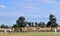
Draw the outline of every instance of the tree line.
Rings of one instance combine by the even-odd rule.
[[[52,30],[52,28],[57,28],[57,26],[59,26],[57,22],[56,23],[57,20],[55,16],[56,15],[50,14],[49,16],[49,20],[46,25],[45,22],[39,22],[41,23],[34,22],[36,23],[32,22],[24,21],[26,20],[24,16],[19,17],[17,21],[15,22],[18,24],[14,24],[13,27],[18,28],[20,27],[21,31],[22,29],[23,28],[27,26],[32,27],[43,27],[41,28],[47,27],[51,27],[51,32]],[[38,19],[38,18],[37,17],[37,19]],[[34,26],[34,24],[35,24],[35,25]]]
[[[52,28],[57,28],[57,26],[59,26],[57,22],[56,23],[57,20],[55,16],[56,15],[50,14],[49,16],[49,20],[46,25],[44,21],[43,23],[43,21],[38,23],[39,22],[29,22],[24,20],[26,20],[24,16],[21,16],[17,19],[16,24],[15,24],[10,28],[16,28],[14,29],[20,28],[21,31],[23,29],[21,28],[30,27],[43,27],[41,28],[47,27],[51,27],[51,32],[52,30]],[[9,28],[9,26],[3,25],[1,25],[1,28]],[[37,19],[38,19],[38,18],[37,17]]]

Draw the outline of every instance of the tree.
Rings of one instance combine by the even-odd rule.
[[[38,25],[38,23],[36,21],[35,24],[36,28]]]
[[[46,25],[46,27],[50,27],[52,23],[50,20]]]
[[[44,22],[40,22],[38,25],[43,28],[45,25],[45,23]]]
[[[56,19],[55,15],[51,14],[50,13],[49,20],[50,20],[47,24],[46,26],[49,27],[51,27],[51,32],[53,27],[54,28],[55,28],[59,25],[56,23]]]
[[[32,26],[33,28],[34,26],[34,22],[31,22]]]
[[[28,21],[25,21],[25,26],[29,25],[28,24]]]
[[[9,28],[9,26],[2,24],[0,27],[3,28]]]
[[[31,27],[32,26],[30,21],[29,23],[28,21],[28,25]]]
[[[18,30],[19,26],[18,24],[14,24],[12,27],[13,28],[15,28],[16,32]]]
[[[25,27],[25,17],[22,16],[20,17],[19,18],[16,22],[19,26],[21,31],[23,30],[21,29]]]
[[[5,28],[9,28],[9,26],[7,25],[5,25]]]

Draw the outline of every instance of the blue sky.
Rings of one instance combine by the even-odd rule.
[[[60,24],[60,0],[0,0],[0,25],[3,24],[11,26],[16,23],[16,21],[19,17],[20,16],[24,16],[26,19],[26,21],[39,22],[44,21],[46,24],[49,20],[49,16],[52,12],[56,17],[57,19],[57,23]]]

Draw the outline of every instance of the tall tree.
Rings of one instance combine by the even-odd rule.
[[[51,14],[50,13],[49,20],[50,20],[47,24],[46,26],[49,27],[51,27],[51,32],[53,27],[54,28],[55,28],[59,25],[56,23],[56,19],[55,15]]]
[[[16,22],[19,26],[21,31],[23,30],[21,29],[25,27],[25,17],[22,16],[20,17],[19,18]]]

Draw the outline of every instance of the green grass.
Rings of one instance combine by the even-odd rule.
[[[53,32],[15,32],[3,34],[5,33],[1,32],[0,31],[0,36],[60,36],[60,32],[56,32],[58,33],[56,34]]]

